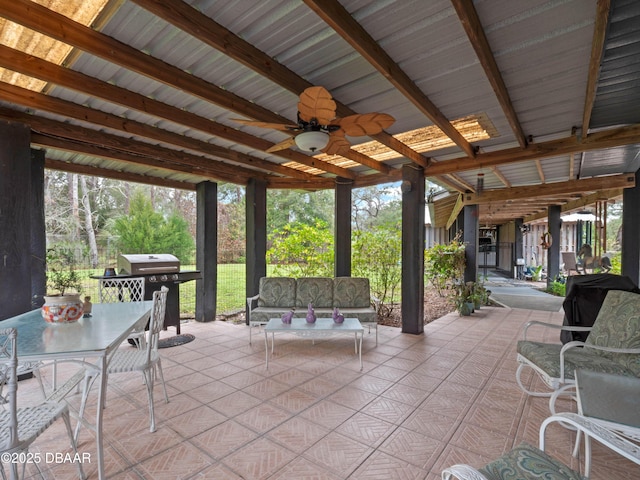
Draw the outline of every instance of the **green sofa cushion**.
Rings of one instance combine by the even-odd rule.
[[[506,454],[482,468],[478,470],[490,480],[523,480],[521,479],[533,480],[537,479],[544,480],[585,480],[581,475],[548,455],[537,448],[526,443],[522,443]]]
[[[333,283],[333,296],[334,306],[341,308],[351,307],[356,308],[363,308],[371,306],[370,287],[368,278],[343,277],[336,277]]]
[[[295,304],[296,292],[296,282],[294,278],[284,277],[261,277],[259,287],[260,295],[258,302],[258,307],[291,307]]]

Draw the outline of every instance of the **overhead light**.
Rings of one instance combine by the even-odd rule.
[[[299,148],[304,151],[315,152],[320,151],[327,146],[329,139],[329,134],[319,131],[307,131],[297,135],[295,138],[295,142],[298,147]]]

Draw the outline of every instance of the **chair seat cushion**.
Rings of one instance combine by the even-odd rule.
[[[587,348],[572,348],[565,352],[565,379],[574,379],[574,372],[576,368],[579,368],[607,373],[630,376],[634,376],[633,372],[621,364],[617,362],[597,354],[595,350]],[[518,341],[517,346],[517,352],[528,361],[541,369],[551,378],[560,378],[560,352],[563,346],[562,344],[552,344],[529,341]]]
[[[526,443],[522,443],[506,454],[478,470],[482,473],[490,480],[520,480],[524,479],[531,480],[537,479],[546,480],[585,480],[581,475],[548,455],[537,448]]]

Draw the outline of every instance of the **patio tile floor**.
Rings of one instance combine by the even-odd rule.
[[[192,343],[161,350],[170,403],[165,404],[158,384],[155,397],[157,432],[149,433],[146,391],[139,376],[116,375],[110,378],[105,423],[106,474],[112,479],[328,479],[438,479],[442,469],[457,462],[481,466],[524,440],[537,446],[539,425],[548,414],[546,398],[527,398],[515,384],[516,344],[522,325],[531,319],[561,323],[561,313],[502,308],[483,308],[470,317],[449,314],[425,326],[424,335],[403,334],[398,328],[380,326],[378,347],[372,335],[365,333],[363,348],[364,370],[360,371],[352,339],[337,337],[312,343],[308,339],[277,335],[275,353],[266,370],[264,336],[254,333],[252,346],[248,342],[248,327],[222,322],[182,324],[181,329],[196,336]],[[595,444],[592,479],[640,479],[640,467]],[[547,433],[549,453],[577,469],[579,462],[571,457],[573,433],[554,425]],[[67,451],[63,424],[59,421],[35,443],[31,451],[50,452]],[[42,464],[46,479],[73,479],[77,473],[71,465]],[[20,402],[42,398],[35,379],[19,382]],[[78,450],[95,458],[94,433],[82,428]],[[90,478],[97,478],[95,462],[83,465]],[[33,466],[27,466],[27,478],[40,478]],[[68,399],[73,410],[78,408],[79,394]],[[95,413],[95,398],[88,408],[90,416]],[[540,384],[531,374],[528,382]],[[574,409],[568,401],[563,406]]]

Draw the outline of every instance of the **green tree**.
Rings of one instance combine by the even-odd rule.
[[[279,274],[304,277],[313,276],[333,276],[334,251],[333,244],[333,235],[327,223],[319,220],[313,225],[298,222],[286,225],[281,229],[274,232],[270,236],[271,247],[266,254],[270,263],[276,264],[275,273]]]
[[[136,193],[130,203],[129,214],[116,218],[114,228],[119,237],[118,245],[121,251],[128,253],[170,253],[179,258],[181,262],[186,262],[191,259],[195,246],[194,241],[189,232],[188,223],[181,217],[175,213],[169,214],[166,218],[160,213],[154,211],[151,201],[141,193]]]
[[[393,310],[395,298],[400,288],[401,280],[401,230],[394,228],[382,228],[366,231],[359,230],[354,232],[354,240],[352,244],[352,272],[353,276],[369,278],[371,291],[380,300],[379,315],[389,316]]]
[[[299,223],[314,226],[318,220],[332,226],[334,222],[334,190],[324,190],[313,192],[290,190],[275,190],[269,190],[267,201],[267,228],[270,233],[281,230],[289,223]]]

